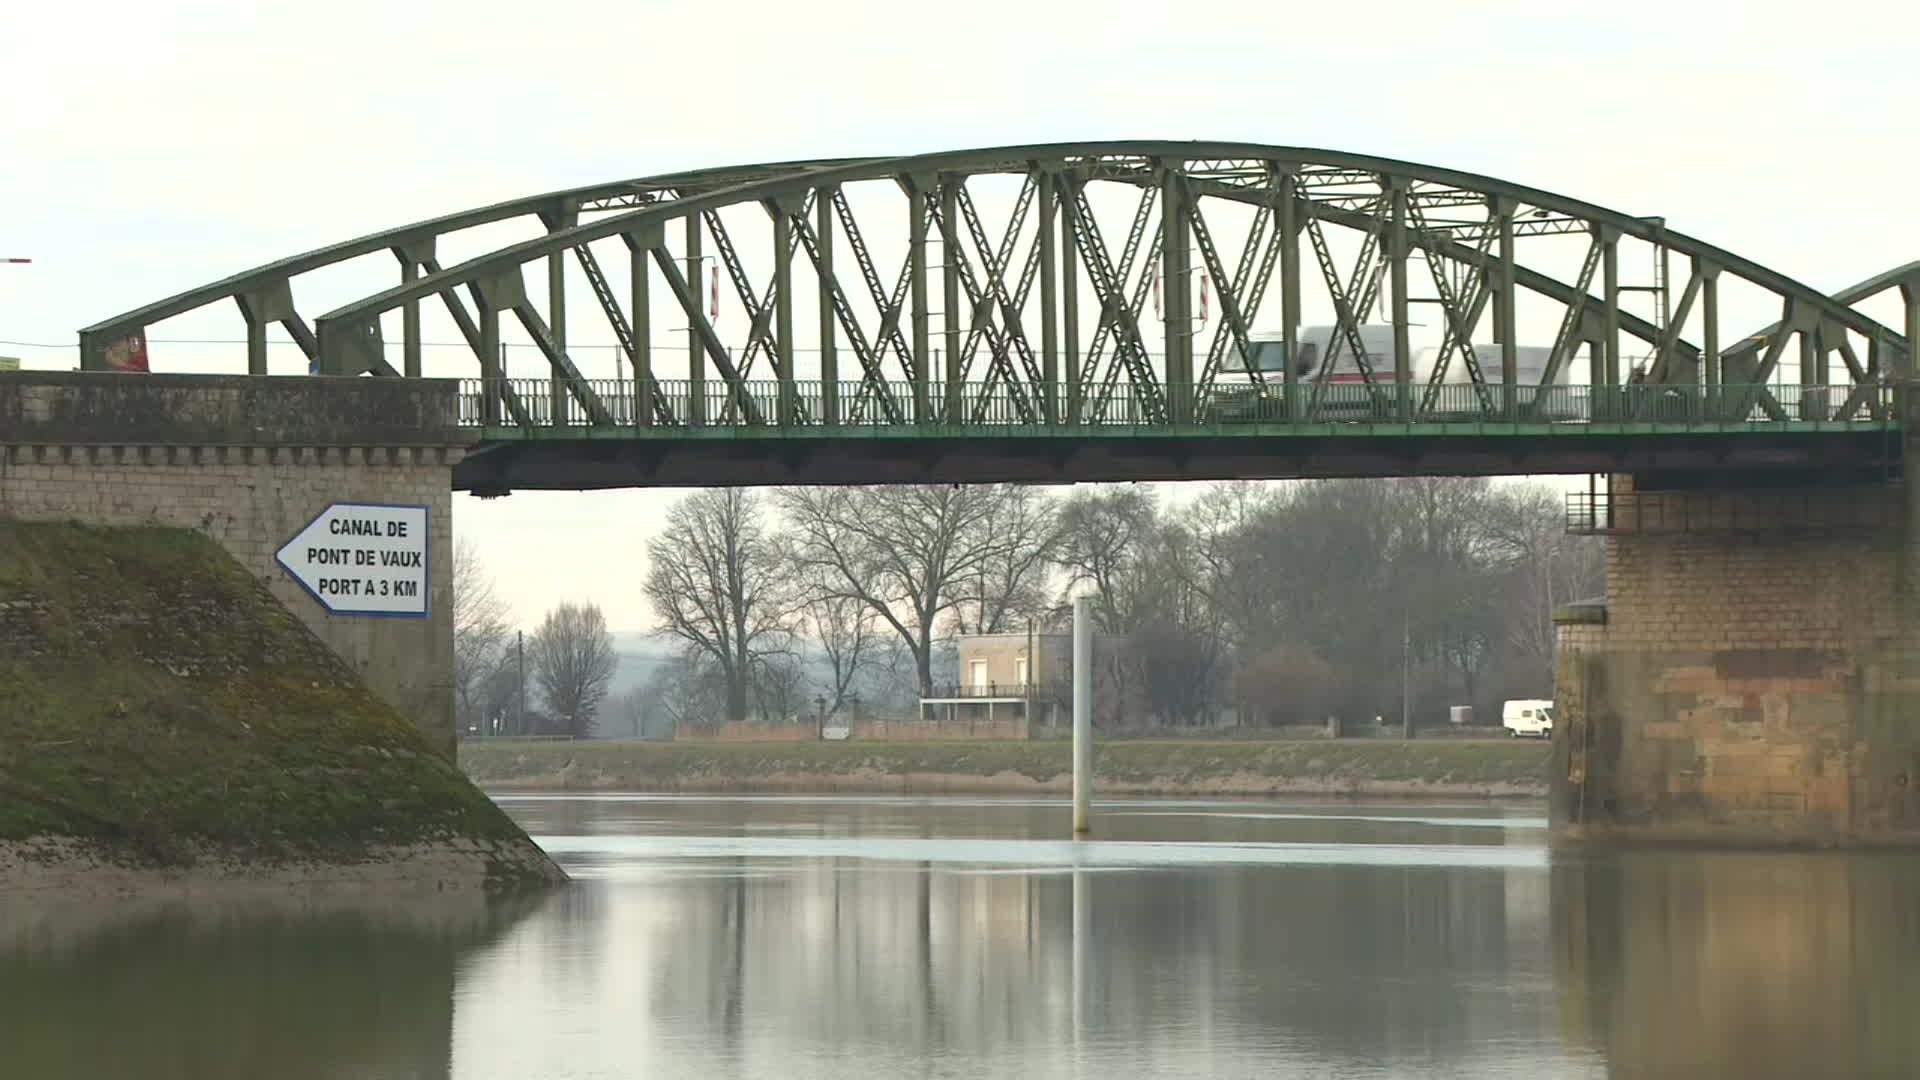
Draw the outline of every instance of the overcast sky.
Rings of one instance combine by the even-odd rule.
[[[31,256],[31,266],[0,266],[1,348],[32,366],[73,367],[76,328],[106,315],[298,250],[464,207],[601,180],[730,163],[1106,138],[1219,139],[1336,148],[1480,172],[1648,216],[1829,291],[1920,255],[1920,228],[1909,205],[1920,168],[1915,132],[1920,5],[1846,0],[1809,4],[1620,0],[1547,15],[1539,2],[1286,4],[784,3],[389,2],[132,4],[15,4],[0,35],[0,256]],[[643,629],[651,620],[638,588],[647,525],[671,495],[630,492],[456,499],[456,529],[476,540],[523,621],[562,598],[598,599],[617,629]]]

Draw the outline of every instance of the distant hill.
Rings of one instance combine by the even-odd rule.
[[[661,667],[673,659],[677,651],[673,644],[647,632],[615,632],[610,635],[614,640],[617,664],[609,689],[608,699],[617,700],[645,685]]]

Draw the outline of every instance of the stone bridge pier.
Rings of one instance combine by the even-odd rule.
[[[1912,480],[1848,477],[1790,487],[1703,486],[1676,478],[1615,476],[1590,525],[1606,535],[1607,596],[1559,610],[1551,819],[1562,836],[1601,839],[1802,846],[1920,844],[1920,504]]]
[[[0,517],[120,526],[161,525],[200,530],[215,539],[356,671],[367,685],[414,722],[449,755],[454,743],[451,561],[451,475],[473,439],[457,428],[457,384],[441,380],[21,372],[0,374]],[[427,614],[415,618],[331,614],[275,561],[276,552],[330,505],[345,502],[427,507]]]

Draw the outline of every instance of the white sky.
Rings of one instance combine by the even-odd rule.
[[[0,341],[30,366],[72,367],[77,327],[161,296],[303,249],[468,206],[619,177],[749,161],[896,154],[1033,142],[1126,138],[1217,139],[1335,148],[1481,172],[1647,216],[1830,291],[1920,255],[1920,228],[1907,203],[1920,167],[1911,106],[1920,96],[1920,5],[1852,0],[1806,4],[1623,0],[1552,13],[1530,2],[1291,4],[782,3],[392,2],[131,4],[15,4],[0,31],[0,256],[31,256],[32,266],[0,266]],[[639,589],[647,527],[672,494],[624,492],[456,500],[456,528],[475,539],[521,620],[564,598],[595,598],[619,630],[651,623]]]

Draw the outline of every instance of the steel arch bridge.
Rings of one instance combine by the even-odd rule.
[[[268,373],[268,330],[278,324],[320,376],[422,377],[425,304],[441,308],[467,353],[461,419],[483,432],[457,483],[477,491],[667,484],[1091,479],[1643,470],[1791,470],[1893,467],[1920,320],[1920,262],[1828,297],[1783,274],[1644,218],[1484,176],[1358,154],[1238,143],[1108,142],[755,165],[670,174],[544,194],[427,220],[292,256],[107,319],[80,331],[83,369],[140,367],[149,326],[230,299],[244,322],[249,372]],[[309,323],[294,301],[299,278],[352,261],[396,258],[398,284],[336,305]],[[569,285],[583,281],[613,346],[612,377],[589,377],[569,347]],[[439,253],[479,230],[512,227],[523,237],[444,266]],[[515,378],[503,358],[511,337],[543,359],[540,378]],[[655,338],[683,331],[685,346],[663,348]],[[1870,314],[1896,292],[1893,320]]]

